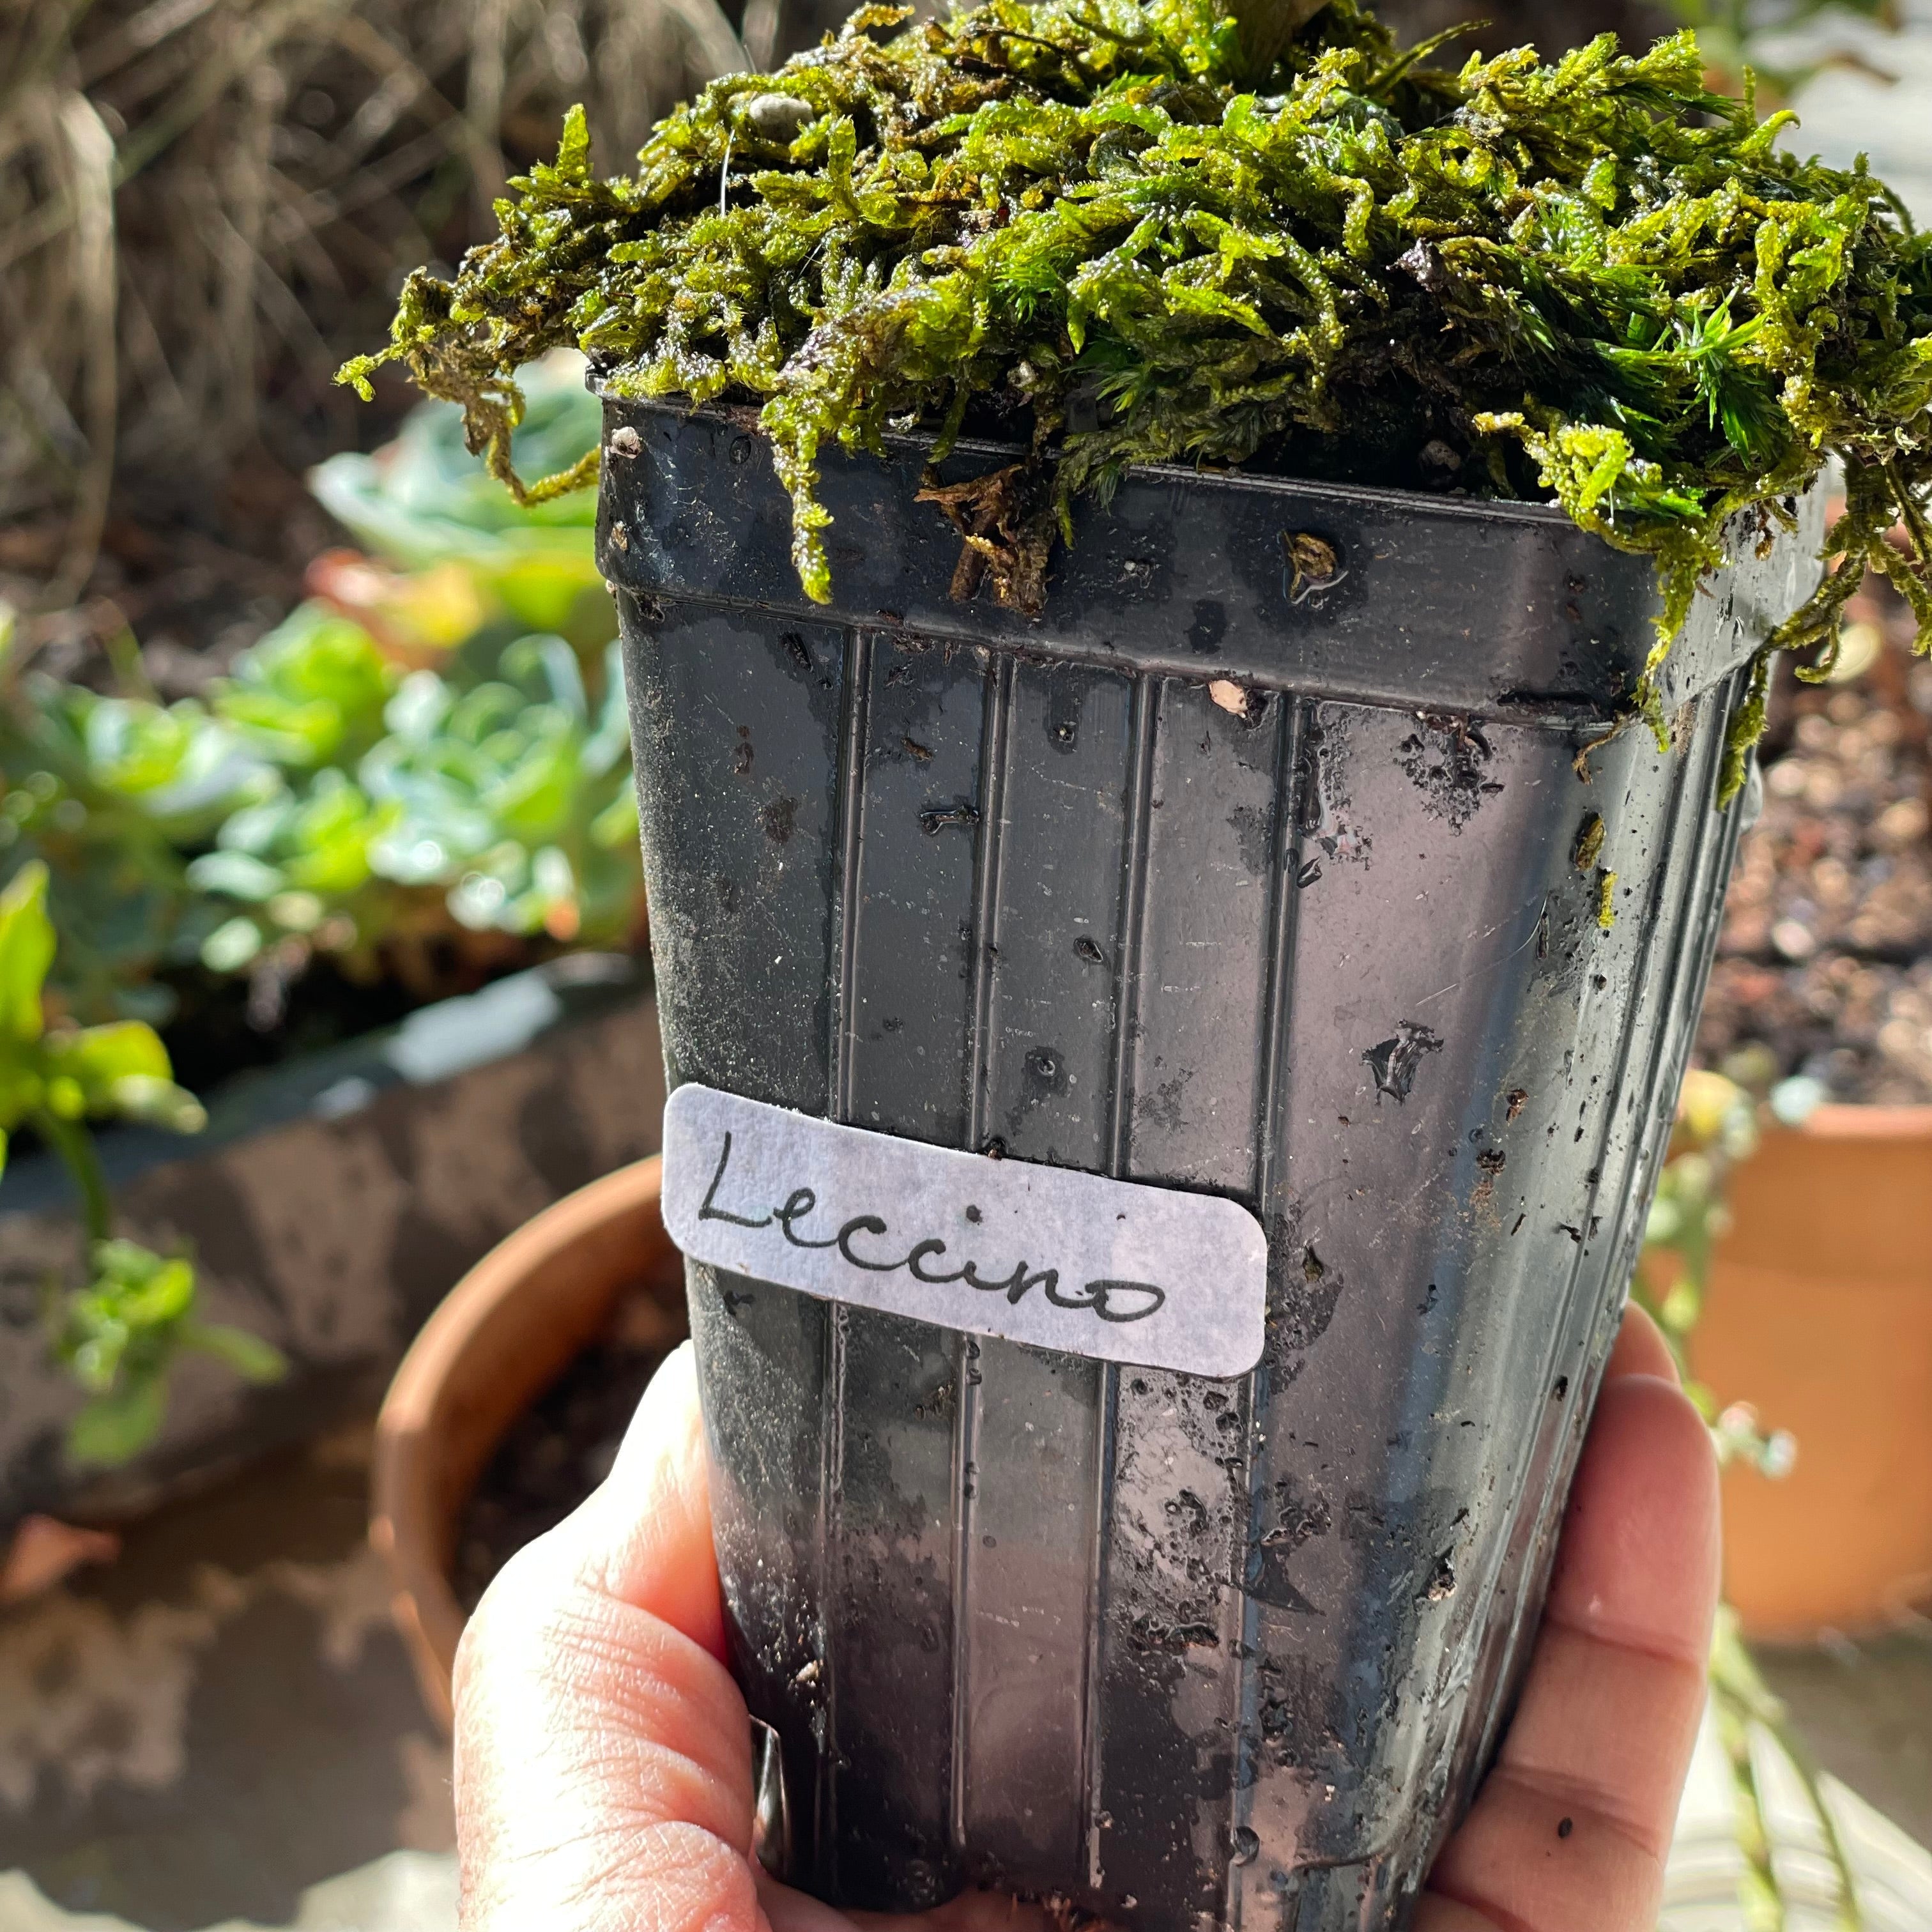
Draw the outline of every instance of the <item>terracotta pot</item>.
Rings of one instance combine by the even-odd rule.
[[[1819,1108],[1801,1131],[1774,1130],[1732,1178],[1733,1227],[1715,1256],[1706,1310],[1692,1340],[1693,1366],[1721,1401],[1749,1400],[1767,1426],[1790,1430],[1798,1443],[1795,1469],[1780,1480],[1738,1466],[1725,1477],[1725,1586],[1754,1638],[1811,1639],[1823,1628],[1847,1630],[1894,1622],[1916,1600],[1932,1594],[1932,1108],[1829,1106]]]
[[[391,1568],[393,1616],[410,1651],[426,1705],[446,1730],[450,1724],[452,1664],[466,1618],[449,1582],[462,1511],[476,1481],[509,1427],[607,1324],[620,1292],[640,1281],[683,1324],[682,1260],[664,1232],[660,1213],[661,1161],[655,1156],[618,1171],[566,1198],[506,1239],[460,1281],[422,1330],[397,1372],[378,1418],[372,1476],[371,1543]]]

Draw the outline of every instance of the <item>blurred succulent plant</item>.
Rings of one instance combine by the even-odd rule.
[[[204,698],[164,706],[31,676],[0,688],[0,881],[34,860],[48,865],[63,942],[54,988],[64,1009],[85,1018],[166,1018],[168,996],[154,976],[196,962],[219,975],[269,971],[284,984],[317,952],[339,956],[357,976],[391,974],[421,993],[432,988],[431,955],[508,940],[620,944],[637,926],[641,888],[614,610],[595,567],[587,500],[520,509],[463,448],[460,412],[439,404],[418,409],[388,450],[334,459],[316,476],[317,494],[382,556],[331,551],[309,573],[315,596],[240,657]],[[575,356],[549,358],[531,374],[529,410],[518,439],[534,464],[566,464],[596,449],[601,416]]]
[[[278,769],[272,787],[222,822],[212,849],[186,866],[186,884],[228,915],[199,942],[202,962],[218,973],[240,972],[284,934],[373,965],[380,952],[450,929],[608,944],[622,940],[634,921],[640,874],[622,680],[614,644],[604,653],[594,701],[577,655],[560,636],[516,638],[478,670],[465,663],[399,674],[386,665],[375,728],[354,760]]]
[[[595,496],[580,492],[520,506],[502,488],[466,447],[461,410],[446,404],[414,410],[394,442],[371,457],[347,452],[328,459],[310,476],[317,500],[370,552],[406,572],[423,572],[458,563],[485,598],[527,630],[560,632],[582,648],[601,644],[615,634],[615,614],[595,562],[590,534],[596,517]],[[584,358],[567,350],[545,356],[519,374],[524,411],[512,441],[514,461],[529,474],[574,470],[596,451],[601,435],[602,405],[585,388]]]

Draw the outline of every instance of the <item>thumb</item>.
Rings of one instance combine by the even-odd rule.
[[[573,1516],[515,1556],[492,1583],[467,1628],[457,1658],[455,1785],[463,1928],[475,1932],[769,1932],[748,1861],[753,1805],[748,1722],[744,1704],[722,1660],[724,1643],[692,1358],[686,1344],[653,1378],[610,1478]]]
[[[662,1364],[631,1423],[609,1477],[566,1526],[577,1550],[581,1581],[596,1592],[661,1618],[722,1660],[727,1655],[722,1600],[712,1542],[708,1472],[693,1346],[686,1341]]]

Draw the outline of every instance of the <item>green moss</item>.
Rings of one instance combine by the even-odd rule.
[[[387,349],[343,372],[363,387],[379,363],[400,358],[425,389],[465,406],[472,442],[520,494],[539,497],[589,480],[587,467],[525,488],[508,461],[518,367],[558,344],[580,344],[616,396],[755,399],[794,507],[794,561],[814,598],[830,594],[816,464],[824,447],[876,450],[888,429],[923,428],[947,442],[969,417],[1025,440],[1032,455],[987,501],[939,500],[985,564],[962,575],[1027,608],[1045,594],[1044,558],[1077,496],[1106,497],[1130,464],[1259,464],[1298,473],[1557,502],[1585,529],[1656,560],[1663,592],[1655,668],[1740,512],[1779,517],[1833,454],[1844,464],[1848,500],[1826,545],[1836,571],[1771,644],[1832,654],[1842,608],[1868,565],[1899,584],[1932,638],[1924,500],[1932,482],[1932,254],[1880,182],[1796,158],[1748,104],[1708,93],[1690,34],[1627,56],[1607,35],[1548,64],[1528,49],[1438,71],[1350,0],[1244,5],[1243,26],[1200,0],[996,0],[921,27],[876,5],[775,75],[724,77],[660,124],[628,177],[594,175],[584,117],[571,116],[555,165],[536,168],[499,206],[502,237],[468,256],[453,283],[411,278]],[[1662,731],[1655,680],[1647,675],[1637,706]]]

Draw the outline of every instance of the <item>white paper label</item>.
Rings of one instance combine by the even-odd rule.
[[[664,1120],[663,1206],[668,1232],[686,1255],[699,1262],[833,1300],[1067,1353],[1221,1378],[1240,1376],[1255,1366],[1263,1348],[1266,1240],[1256,1218],[1234,1201],[938,1147],[827,1121],[690,1083],[671,1095]]]

